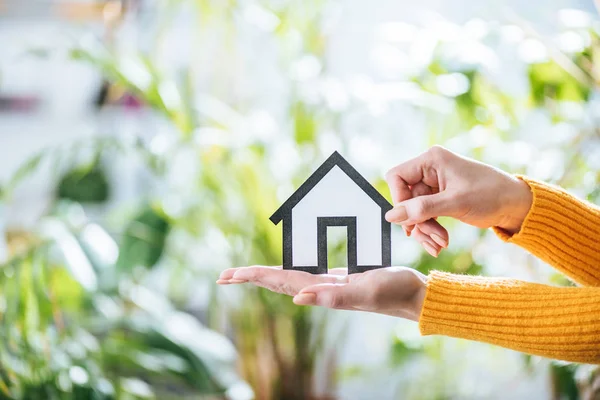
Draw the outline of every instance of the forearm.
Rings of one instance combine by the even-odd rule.
[[[589,286],[600,286],[600,247],[598,243],[600,235],[600,208],[590,203],[580,200],[561,189],[557,187],[526,178],[522,178],[529,186],[533,194],[533,204],[522,225],[519,233],[512,235],[501,229],[495,227],[495,232],[505,241],[519,245],[580,283]]]
[[[455,275],[433,271],[429,277],[419,324],[422,335],[438,334],[490,343],[530,354],[583,363],[600,363],[600,288],[568,288],[554,287],[514,280]]]

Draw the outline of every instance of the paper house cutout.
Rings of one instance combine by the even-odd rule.
[[[283,220],[283,268],[319,274],[327,274],[327,226],[343,226],[347,227],[348,274],[362,272],[391,265],[391,224],[385,220],[385,214],[393,206],[336,151],[292,194],[269,219],[276,225]]]

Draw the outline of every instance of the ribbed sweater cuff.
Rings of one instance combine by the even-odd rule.
[[[491,278],[457,275],[434,271],[429,276],[426,295],[418,326],[422,335],[438,334],[490,343],[532,354],[571,361],[595,363],[600,362],[600,288],[553,287],[504,278]]]
[[[578,199],[560,188],[522,176],[517,176],[528,184],[533,194],[533,201],[531,209],[526,217],[519,233],[512,235],[499,228],[493,228],[495,232],[502,240],[519,245],[527,250],[537,257],[554,266],[578,282],[586,285],[595,286],[600,285],[600,247],[597,242],[600,235],[600,209],[588,202]]]

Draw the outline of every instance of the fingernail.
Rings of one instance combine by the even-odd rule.
[[[233,278],[229,280],[230,285],[231,284],[236,284],[249,282],[247,280],[241,279],[235,279]]]
[[[436,258],[438,257],[438,253],[436,249],[430,244],[427,242],[423,242],[422,245],[427,252],[431,255]]]
[[[314,305],[316,302],[316,297],[317,297],[315,293],[300,293],[293,298],[293,302],[297,305]]]
[[[430,236],[434,242],[435,242],[440,246],[444,248],[445,248],[448,246],[448,242],[440,236],[438,234],[432,233]]]
[[[406,209],[404,206],[397,206],[392,209],[386,213],[385,217],[388,222],[391,222],[400,223],[408,219],[408,217]]]
[[[229,280],[222,279],[218,279],[216,282],[217,284],[224,285],[229,284]]]

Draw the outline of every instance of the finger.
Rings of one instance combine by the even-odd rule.
[[[290,295],[296,295],[302,288],[321,283],[328,283],[343,282],[346,277],[333,275],[316,275],[301,271],[286,270],[277,267],[253,266],[240,268],[233,275],[232,280],[242,281],[251,283],[257,286],[263,287],[274,292]]]
[[[361,300],[361,292],[354,289],[356,286],[343,283],[325,283],[307,287],[301,290],[299,294],[295,296],[293,300],[295,304],[302,305],[316,305],[329,308],[350,310],[355,309],[355,305],[359,305]]]
[[[449,244],[449,235],[447,230],[440,224],[435,219],[431,219],[417,225],[420,231],[427,236],[434,242],[438,245],[443,248],[447,248]]]
[[[433,189],[429,186],[427,185],[423,182],[419,182],[410,186],[411,192],[411,198],[427,195],[433,194]]]
[[[411,193],[411,198],[432,194],[435,191],[431,187],[422,182],[418,182],[418,183],[410,187]],[[414,225],[410,225],[404,227],[405,234],[410,237],[414,228]]]
[[[438,147],[434,147],[416,157],[389,170],[386,175],[386,180],[390,188],[391,193],[395,203],[409,199],[411,194],[409,186],[414,185],[421,181],[425,184],[431,187],[439,187],[437,174],[434,164],[440,153],[447,151]]]
[[[386,221],[404,225],[412,225],[423,222],[432,218],[436,218],[440,216],[454,216],[456,204],[454,205],[451,197],[446,191],[441,193],[417,197],[402,202],[386,213]]]
[[[219,277],[216,282],[217,283],[223,285],[233,283],[242,283],[240,282],[233,282],[231,281],[235,272],[240,268],[238,267],[234,268],[230,268],[225,270],[220,273]]]
[[[237,267],[235,268],[230,268],[225,270],[220,273],[219,278],[220,279],[225,279],[223,280],[229,279],[232,277],[235,272],[236,271],[240,268]]]
[[[385,178],[388,184],[394,205],[404,200],[411,198],[412,194],[410,188],[408,184],[401,176],[397,175],[390,175],[389,171]]]
[[[417,225],[413,232],[413,236],[423,247],[430,255],[437,258],[441,249],[441,247],[431,240],[431,238],[423,233]]]

